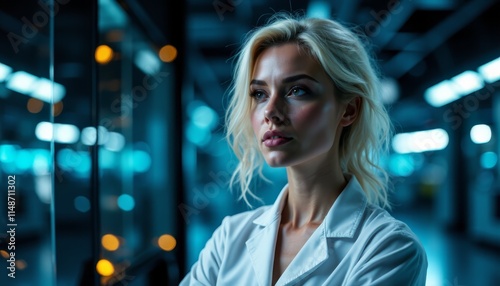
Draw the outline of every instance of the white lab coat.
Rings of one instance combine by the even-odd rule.
[[[416,285],[425,285],[427,266],[427,259],[423,248],[416,237],[406,224],[393,218],[388,212],[367,202],[366,196],[355,176],[346,175],[350,182],[337,199],[321,224],[314,232],[286,269],[275,285],[305,285],[309,286],[328,285],[395,285],[399,286]],[[286,200],[287,186],[285,186],[274,204],[224,218],[223,222],[214,233],[200,254],[199,259],[180,283],[181,286],[194,285],[226,285],[230,286],[243,285],[271,285],[275,246],[281,211]]]

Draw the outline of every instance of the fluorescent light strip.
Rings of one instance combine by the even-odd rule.
[[[424,97],[427,102],[434,107],[439,107],[447,104],[460,98],[460,97],[468,95],[484,87],[485,82],[492,83],[500,80],[500,57],[479,67],[478,72],[472,71],[465,71],[449,80],[445,80],[427,89],[424,94]]]
[[[51,99],[55,103],[59,102],[64,96],[66,92],[65,87],[60,84],[51,81],[45,78],[40,78],[36,83],[36,84],[29,95],[33,97],[49,103],[51,103]]]
[[[26,94],[27,94],[31,93],[34,85],[38,80],[38,77],[35,76],[23,71],[19,71],[12,74],[6,85],[6,87],[10,89],[19,93]]]
[[[454,87],[453,81],[445,80],[427,89],[424,95],[425,100],[434,107],[439,107],[447,104],[460,98],[459,94]]]
[[[479,74],[473,71],[466,71],[452,78],[451,80],[454,84],[454,86],[457,91],[461,96],[465,96],[484,87],[484,83],[483,80]]]
[[[12,70],[12,68],[4,64],[0,63],[0,82],[2,82],[11,74]]]
[[[412,153],[420,153],[430,151],[442,150],[442,149],[446,148],[449,142],[449,138],[448,133],[443,129],[440,128],[436,129],[407,133],[403,133],[397,134],[393,137],[392,144],[393,150],[397,153],[403,154]]]
[[[56,103],[62,100],[65,95],[66,91],[65,87],[62,85],[45,78],[40,78],[26,72],[22,71],[17,71],[11,75],[7,82],[6,87],[16,92],[24,94],[43,101],[49,103]]]
[[[479,72],[485,80],[486,81],[490,83],[500,80],[500,57],[487,63],[479,67],[478,70]]]
[[[42,141],[49,141],[49,142],[53,139],[55,142],[69,144],[75,143],[79,140],[80,133],[79,129],[74,125],[66,124],[62,124],[46,122],[41,122],[36,125],[35,134],[38,139]]]

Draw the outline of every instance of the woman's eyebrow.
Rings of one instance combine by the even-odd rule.
[[[306,74],[298,74],[300,75],[296,75],[288,77],[284,79],[283,78],[283,83],[289,83],[297,81],[301,79],[308,79],[313,81],[319,83],[316,79]]]
[[[266,82],[261,80],[253,79],[250,83],[250,85],[256,85],[267,86]]]
[[[298,74],[300,75],[296,75],[285,78],[282,82],[285,83],[289,83],[297,81],[301,79],[306,79],[319,83],[319,81],[312,77],[306,74]],[[250,83],[250,85],[256,85],[267,86],[267,84],[266,82],[261,80],[253,79]]]

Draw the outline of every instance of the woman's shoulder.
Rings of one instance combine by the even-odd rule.
[[[396,218],[390,213],[386,210],[377,206],[369,204],[366,209],[365,217],[363,223],[361,233],[370,234],[370,236],[396,237],[417,242],[417,245],[420,245],[420,241],[416,235],[408,225],[408,224],[399,219]]]

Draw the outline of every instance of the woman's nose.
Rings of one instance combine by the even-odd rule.
[[[268,101],[268,102],[264,111],[265,115],[265,119],[266,123],[270,123],[277,124],[283,123],[285,121],[284,108],[284,103],[282,99],[281,99],[277,96],[272,96]]]

